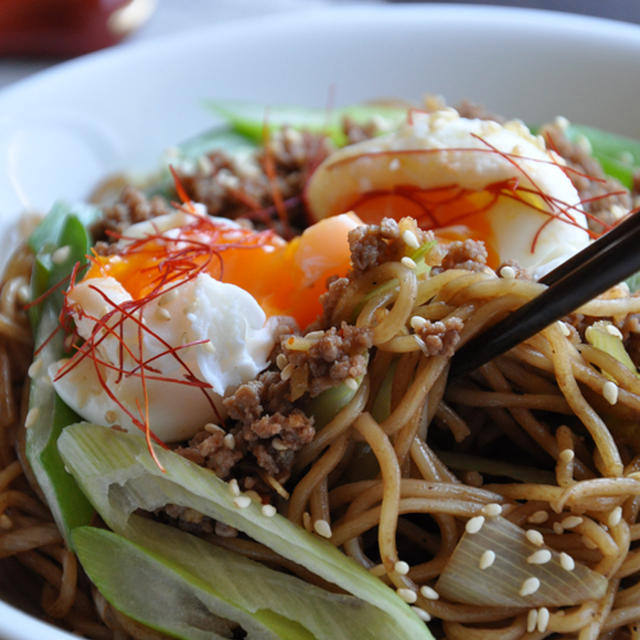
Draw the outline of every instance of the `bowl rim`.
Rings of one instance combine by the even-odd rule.
[[[140,41],[125,42],[108,49],[95,52],[56,64],[0,89],[0,109],[24,92],[32,90],[44,82],[55,82],[57,75],[71,73],[89,66],[104,65],[133,56],[147,55],[159,46],[175,47],[186,38],[195,39],[203,44],[213,36],[232,38],[238,34],[256,29],[288,30],[303,24],[327,29],[336,18],[366,25],[384,22],[394,29],[413,20],[434,22],[444,24],[465,23],[488,26],[492,28],[518,26],[525,22],[530,30],[542,30],[553,36],[568,30],[581,37],[597,36],[626,41],[640,53],[640,25],[616,20],[553,10],[491,5],[434,3],[428,4],[401,3],[397,4],[364,5],[360,4],[305,7],[275,14],[228,20],[220,23],[200,26],[173,34],[156,36]],[[28,640],[35,637],[51,640],[70,640],[76,636],[43,620],[37,618],[0,599],[0,636],[5,640]]]

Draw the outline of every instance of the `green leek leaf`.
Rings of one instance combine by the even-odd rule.
[[[253,502],[242,508],[226,483],[209,470],[198,466],[175,453],[156,447],[155,451],[165,471],[158,468],[147,451],[145,440],[141,435],[120,432],[96,425],[79,423],[66,428],[60,436],[58,444],[63,460],[103,518],[114,531],[126,535],[132,513],[139,509],[150,512],[170,503],[190,508],[242,531],[249,536],[376,608],[393,631],[380,637],[413,640],[432,638],[426,626],[398,595],[327,541],[307,532],[278,514],[272,517],[263,514],[260,505]]]
[[[347,117],[359,124],[363,125],[375,120],[385,132],[396,128],[407,118],[407,108],[381,105],[357,105],[329,110],[325,109],[283,105],[266,107],[259,104],[231,101],[212,101],[207,103],[211,110],[229,123],[235,131],[258,143],[262,142],[265,123],[269,130],[287,125],[294,128],[326,133],[336,145],[343,146],[347,141],[342,128],[342,120]]]
[[[71,476],[65,470],[56,445],[57,438],[64,427],[78,419],[77,415],[62,402],[53,389],[48,373],[48,367],[64,354],[63,336],[59,329],[59,316],[63,299],[61,286],[55,291],[44,296],[41,302],[30,309],[30,317],[34,333],[37,355],[31,370],[32,376],[29,400],[28,427],[26,431],[26,456],[60,530],[68,541],[71,528],[89,522],[93,509]],[[70,207],[58,202],[29,239],[29,244],[37,253],[32,278],[32,299],[37,299],[69,276],[75,264],[84,261],[91,245],[91,239],[83,221],[94,220],[99,213],[97,209],[86,207]]]
[[[193,637],[190,628],[206,606],[211,626],[222,626],[215,618],[237,621],[253,637],[280,638],[294,640],[360,640],[394,636],[394,627],[389,625],[389,618],[378,609],[352,596],[332,593],[293,576],[270,569],[231,551],[214,546],[192,535],[169,526],[133,515],[122,537],[107,531],[84,527],[74,531],[73,540],[83,566],[105,597],[124,613],[144,624],[166,633],[175,632],[173,628],[185,624],[187,628],[176,637]],[[145,583],[150,588],[140,589],[141,574],[146,577]],[[179,593],[180,607],[176,607],[174,597]],[[206,625],[205,618],[198,623],[199,628]]]

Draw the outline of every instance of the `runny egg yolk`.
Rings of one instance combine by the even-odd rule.
[[[472,239],[484,241],[488,256],[487,263],[495,269],[500,263],[500,257],[497,251],[493,228],[485,212],[495,203],[499,189],[492,190],[470,191],[456,186],[440,187],[429,189],[418,189],[414,187],[397,185],[391,193],[376,192],[364,195],[348,206],[367,224],[379,224],[385,216],[397,219],[408,217],[416,219],[422,228],[433,230],[437,238],[444,242],[457,240]]]
[[[113,276],[135,300],[141,300],[203,271],[218,280],[238,286],[251,294],[268,316],[292,316],[303,329],[323,311],[319,297],[326,289],[327,277],[345,275],[351,267],[348,232],[362,222],[355,215],[345,214],[323,220],[306,229],[303,234],[287,242],[271,231],[254,231],[203,216],[181,228],[126,243],[119,252],[113,255],[92,257],[90,267],[83,279]]]

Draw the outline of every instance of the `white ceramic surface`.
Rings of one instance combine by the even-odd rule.
[[[102,175],[122,168],[141,170],[153,168],[162,149],[211,125],[214,119],[201,104],[205,98],[250,100],[268,103],[298,103],[323,107],[331,94],[338,105],[369,98],[397,96],[417,100],[426,92],[443,94],[453,103],[466,96],[508,116],[519,116],[529,122],[545,121],[556,115],[640,138],[640,27],[566,14],[476,6],[450,5],[364,6],[358,5],[225,24],[117,50],[103,52],[56,67],[0,92],[0,224],[4,256],[14,237],[11,231],[22,209],[46,210],[56,198],[81,199]],[[70,637],[0,602],[0,638],[5,640],[60,639]]]

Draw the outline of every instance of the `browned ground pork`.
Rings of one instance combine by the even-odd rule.
[[[141,191],[132,186],[126,186],[121,193],[119,201],[111,206],[104,207],[102,220],[91,229],[94,238],[104,238],[107,231],[118,233],[129,226],[170,212],[169,204],[160,196],[149,198]],[[100,242],[96,249],[100,253],[109,253],[105,242]]]
[[[446,252],[442,260],[441,266],[437,270],[458,269],[463,269],[471,271],[484,271],[486,268],[486,262],[488,255],[487,251],[483,242],[469,239],[462,241],[456,241],[452,242],[446,246]]]
[[[442,355],[449,357],[453,356],[456,347],[460,340],[460,334],[464,326],[463,320],[455,316],[441,321],[428,321],[423,325],[416,328],[415,333],[422,341],[424,346],[422,348],[424,353],[427,357]]]
[[[327,389],[334,387],[348,379],[358,379],[366,373],[368,351],[372,345],[372,331],[368,328],[358,328],[343,322],[339,328],[331,327],[325,331],[317,331],[305,338],[311,345],[305,350],[294,349],[295,337],[282,339],[282,358],[278,357],[284,373],[295,383],[300,379],[306,382],[304,389],[311,397],[315,397]],[[294,392],[296,396],[300,392]]]

